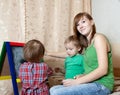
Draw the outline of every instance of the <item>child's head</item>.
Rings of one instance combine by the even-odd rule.
[[[78,38],[72,35],[73,36],[70,36],[66,39],[64,43],[66,50],[66,51],[69,56],[73,56],[79,53],[79,52],[81,48],[80,42]]]
[[[25,45],[23,49],[24,57],[26,61],[33,62],[40,62],[40,59],[43,58],[45,50],[44,45],[39,41],[34,39],[29,41],[28,41]]]

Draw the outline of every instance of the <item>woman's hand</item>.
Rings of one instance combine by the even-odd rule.
[[[64,86],[70,86],[79,84],[77,80],[75,79],[65,79],[67,80],[63,80],[62,82]]]

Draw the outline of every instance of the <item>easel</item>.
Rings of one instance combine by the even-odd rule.
[[[11,79],[12,79],[13,88],[14,94],[15,95],[19,95],[17,83],[21,82],[20,81],[16,76],[15,65],[16,63],[14,61],[14,55],[12,47],[15,47],[17,50],[17,47],[23,47],[24,45],[24,43],[14,42],[4,42],[3,45],[0,57],[0,80]],[[5,60],[6,54],[7,54],[9,66],[10,72],[11,75],[5,76],[1,76],[2,68],[3,70],[3,65]],[[7,67],[6,69],[8,69]]]

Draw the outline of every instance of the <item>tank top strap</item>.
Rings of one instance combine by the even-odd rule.
[[[105,36],[109,44],[110,50],[109,49],[108,53],[111,53],[112,49],[112,47],[107,37]]]

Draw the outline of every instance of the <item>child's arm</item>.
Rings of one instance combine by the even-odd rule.
[[[52,75],[53,73],[53,71],[51,67],[48,67],[48,76]]]

